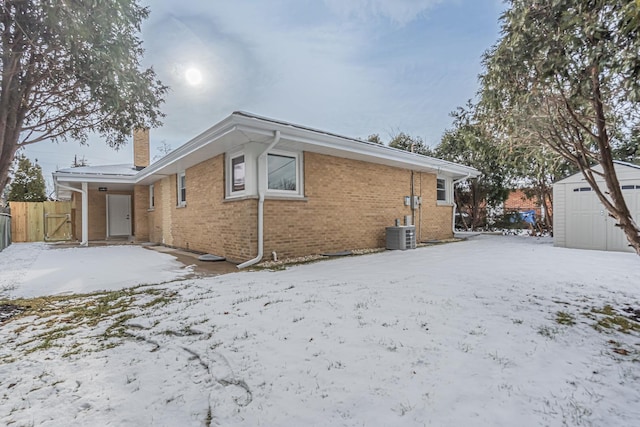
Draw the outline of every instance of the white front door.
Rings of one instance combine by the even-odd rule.
[[[107,237],[118,236],[131,236],[131,195],[117,195],[107,194]]]

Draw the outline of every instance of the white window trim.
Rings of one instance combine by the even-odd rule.
[[[451,205],[451,181],[447,178],[442,176],[438,176],[436,180],[436,200],[438,205]],[[438,180],[444,180],[445,199],[443,200],[439,200],[438,197]]]
[[[270,150],[265,159],[266,164],[264,170],[265,170],[264,175],[266,190],[266,195],[285,197],[304,197],[303,166],[303,152],[294,152],[278,150]],[[295,158],[296,162],[296,190],[284,190],[268,189],[268,155],[272,155],[270,154]]]
[[[155,186],[154,184],[150,184],[149,187],[149,204],[148,209],[150,210],[154,210],[155,208]]]
[[[226,156],[226,174],[225,172],[226,180],[226,198],[234,198],[243,197],[247,195],[248,182],[247,178],[248,170],[248,157],[244,150],[234,152]],[[233,191],[233,168],[232,163],[233,159],[240,157],[240,156],[244,156],[245,172],[245,179],[244,190],[237,191]]]
[[[177,191],[177,206],[180,207],[185,207],[187,203],[186,200],[186,194],[184,201],[182,198],[181,178],[181,177],[185,177],[185,193],[186,193],[186,176],[185,170],[177,174],[177,179],[176,183]]]

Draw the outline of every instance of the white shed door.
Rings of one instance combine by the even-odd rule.
[[[107,197],[107,206],[108,236],[131,236],[131,197],[128,195],[115,195],[109,194]]]
[[[566,226],[566,232],[567,246],[577,248],[606,250],[607,220],[607,216],[603,206],[602,206],[591,188],[583,184],[580,186],[570,186],[567,190],[567,212],[569,213]]]
[[[627,239],[619,227],[615,226],[616,220],[610,217],[608,213],[595,194],[587,184],[569,185],[567,191],[567,209],[566,238],[567,246],[576,248],[617,251],[631,251]],[[623,193],[628,206],[637,222],[640,217],[640,188],[623,188]]]
[[[637,224],[640,224],[640,185],[634,184],[622,183],[622,192],[629,209]],[[613,227],[614,230],[608,234],[607,249],[615,251],[631,251],[628,241],[625,235],[619,227]],[[608,222],[615,224],[614,220],[610,218]]]

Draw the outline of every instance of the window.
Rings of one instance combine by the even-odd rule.
[[[268,189],[271,190],[293,192],[298,192],[298,178],[297,157],[277,154],[268,154],[268,163],[267,167],[268,173]]]
[[[578,188],[574,188],[573,191],[574,192],[588,192],[592,190],[592,188],[590,187],[582,187]]]
[[[149,187],[149,209],[154,209],[155,205],[155,191],[154,184],[151,184]]]
[[[182,172],[177,175],[177,192],[178,206],[186,206],[186,177],[185,172]]]
[[[231,159],[231,191],[234,192],[245,191],[245,162],[244,155],[241,155]]]
[[[438,178],[437,181],[437,201],[440,202],[445,202],[447,201],[446,180],[444,179]]]

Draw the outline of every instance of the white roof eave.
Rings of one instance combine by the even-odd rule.
[[[129,184],[134,185],[136,182],[136,175],[129,175],[125,176],[121,175],[86,174],[74,174],[55,172],[53,174],[54,182],[77,183],[85,182],[90,183],[112,183]]]
[[[233,132],[236,128],[233,123],[233,116],[231,116],[210,128],[165,156],[156,162],[147,167],[138,173],[135,178],[137,183],[144,184],[155,181],[154,176],[157,177],[173,174],[172,167],[176,162],[187,159],[190,157],[197,157],[197,152],[206,146]],[[198,157],[198,161],[204,161],[205,159]]]
[[[268,144],[273,138],[275,131],[280,131],[282,145],[291,144],[299,147],[303,150],[419,171],[425,171],[451,177],[455,179],[473,178],[479,176],[480,172],[474,168],[373,143],[279,121],[241,112],[235,112],[226,118],[200,134],[151,165],[132,175],[84,174],[61,172],[54,172],[54,181],[72,183],[90,182],[97,183],[123,183],[147,185],[165,176],[175,174],[178,169],[185,169],[219,154],[226,152],[237,144],[242,144],[250,141]]]
[[[477,169],[447,161],[401,150],[378,144],[326,133],[319,131],[304,129],[288,124],[257,121],[240,115],[238,129],[246,133],[260,134],[266,136],[273,135],[274,130],[279,130],[281,134],[281,140],[290,140],[307,146],[309,151],[317,151],[312,147],[320,147],[334,152],[337,157],[345,157],[343,153],[350,153],[367,161],[401,167],[446,174],[456,178],[468,177],[475,178],[481,174]]]

